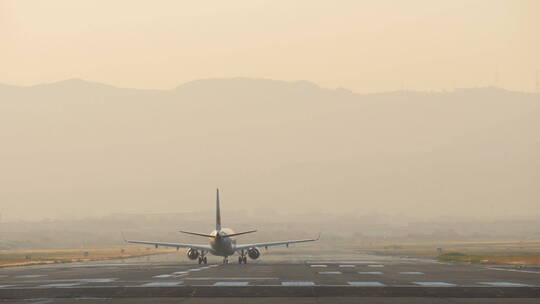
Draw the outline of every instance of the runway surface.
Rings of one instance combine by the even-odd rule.
[[[221,264],[196,265],[187,261],[185,257],[177,254],[113,261],[30,266],[0,269],[0,298],[3,303],[103,303],[147,303],[153,298],[162,303],[260,303],[278,302],[283,303],[355,303],[360,298],[366,303],[511,303],[533,303],[540,303],[540,268],[521,269],[505,267],[444,264],[431,260],[360,255],[343,259],[330,258],[297,260],[287,263],[276,258],[264,259],[244,265],[233,263],[225,265]]]

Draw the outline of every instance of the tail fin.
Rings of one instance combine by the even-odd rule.
[[[218,231],[218,233],[221,229],[221,223],[220,206],[219,193],[219,189],[216,189],[216,231]]]

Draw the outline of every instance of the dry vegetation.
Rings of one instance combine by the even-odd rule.
[[[171,249],[161,248],[156,249],[148,247],[129,247],[113,247],[103,248],[81,249],[63,249],[41,250],[12,250],[0,251],[0,267],[18,266],[39,264],[66,263],[112,259],[127,258],[131,257],[144,256],[171,252]]]
[[[387,255],[409,256],[437,258],[438,260],[447,262],[470,263],[498,264],[513,265],[540,265],[540,240],[519,241],[511,240],[509,241],[488,241],[466,242],[424,243],[377,243],[348,245],[348,248],[357,247],[361,247],[360,251],[368,253]]]

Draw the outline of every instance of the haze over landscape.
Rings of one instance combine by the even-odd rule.
[[[166,91],[123,89],[76,79],[30,87],[0,86],[0,126],[2,170],[0,174],[2,210],[5,220],[97,216],[113,213],[172,213],[213,209],[214,187],[222,187],[224,210],[274,211],[283,213],[320,212],[363,214],[375,213],[416,217],[452,216],[483,217],[539,216],[538,202],[540,185],[539,94],[513,92],[495,88],[476,88],[434,93],[405,91],[363,95],[344,90],[325,89],[308,82],[287,82],[259,79],[234,78],[193,81]]]
[[[0,36],[4,42],[0,51],[0,184],[0,208],[2,222],[74,219],[124,214],[212,212],[215,187],[222,188],[224,211],[273,214],[344,214],[355,216],[375,215],[426,220],[455,217],[487,220],[538,217],[540,213],[540,159],[538,71],[540,67],[539,1],[378,1],[343,1],[338,4],[324,1],[232,1],[207,4],[191,1],[158,1],[154,3],[131,1],[5,1],[0,1]]]

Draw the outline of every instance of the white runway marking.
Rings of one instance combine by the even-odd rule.
[[[281,282],[281,285],[284,286],[314,286],[315,284],[314,282],[306,281],[290,281],[286,282]]]
[[[339,265],[340,268],[353,268],[356,266],[354,265],[349,264],[345,265]]]
[[[249,282],[217,282],[213,285],[216,286],[248,286]]]
[[[312,264],[314,265],[310,265],[310,267],[315,268],[326,268],[327,266],[328,265],[318,264]]]
[[[386,286],[386,285],[379,282],[348,282],[349,285],[363,287],[382,287]]]
[[[425,273],[421,272],[400,272],[400,274],[407,275],[422,275]]]
[[[507,271],[514,272],[531,273],[540,274],[540,271],[535,271],[525,270],[515,269],[503,268],[491,267],[486,268],[492,270]]]
[[[169,274],[161,274],[163,275],[158,275],[152,277],[154,278],[166,278],[173,277],[173,275]]]
[[[37,286],[40,288],[55,288],[66,287],[70,287],[82,284],[80,283],[56,283],[52,284],[48,284]]]
[[[359,261],[350,260],[348,261],[309,261],[306,263],[313,264],[375,264],[378,262],[373,261],[357,260]]]
[[[333,275],[342,274],[342,272],[338,271],[321,271],[323,272],[318,272],[319,274],[328,275]]]
[[[192,269],[186,270],[189,272],[193,272],[202,270],[199,268],[194,268],[196,269]]]
[[[37,274],[35,275],[19,275],[14,277],[19,278],[33,278],[44,277],[48,275],[41,275],[43,274],[39,275]]]
[[[368,265],[368,267],[373,267],[377,268],[384,267],[384,265],[379,264],[376,264],[372,265]]]
[[[384,273],[382,272],[357,272],[360,274],[375,275],[381,275]]]
[[[196,277],[188,278],[190,277],[184,279],[187,280],[235,280],[276,280],[279,278],[275,277]]]
[[[79,279],[75,281],[78,281],[88,283],[107,283],[112,282],[118,280],[118,278],[94,278],[92,279]]]
[[[220,266],[215,264],[214,265],[210,265],[207,267],[216,267]]]
[[[166,287],[177,286],[183,284],[183,281],[176,281],[174,282],[154,282],[146,283],[139,286],[143,287]]]
[[[531,285],[519,283],[505,282],[479,282],[479,284],[487,285],[497,287],[530,287]]]
[[[188,271],[180,271],[172,273],[174,275],[183,275],[189,273]]]
[[[425,287],[452,287],[457,286],[456,284],[443,282],[412,282],[415,284]]]
[[[0,288],[6,288],[16,286],[14,285],[0,285]]]

